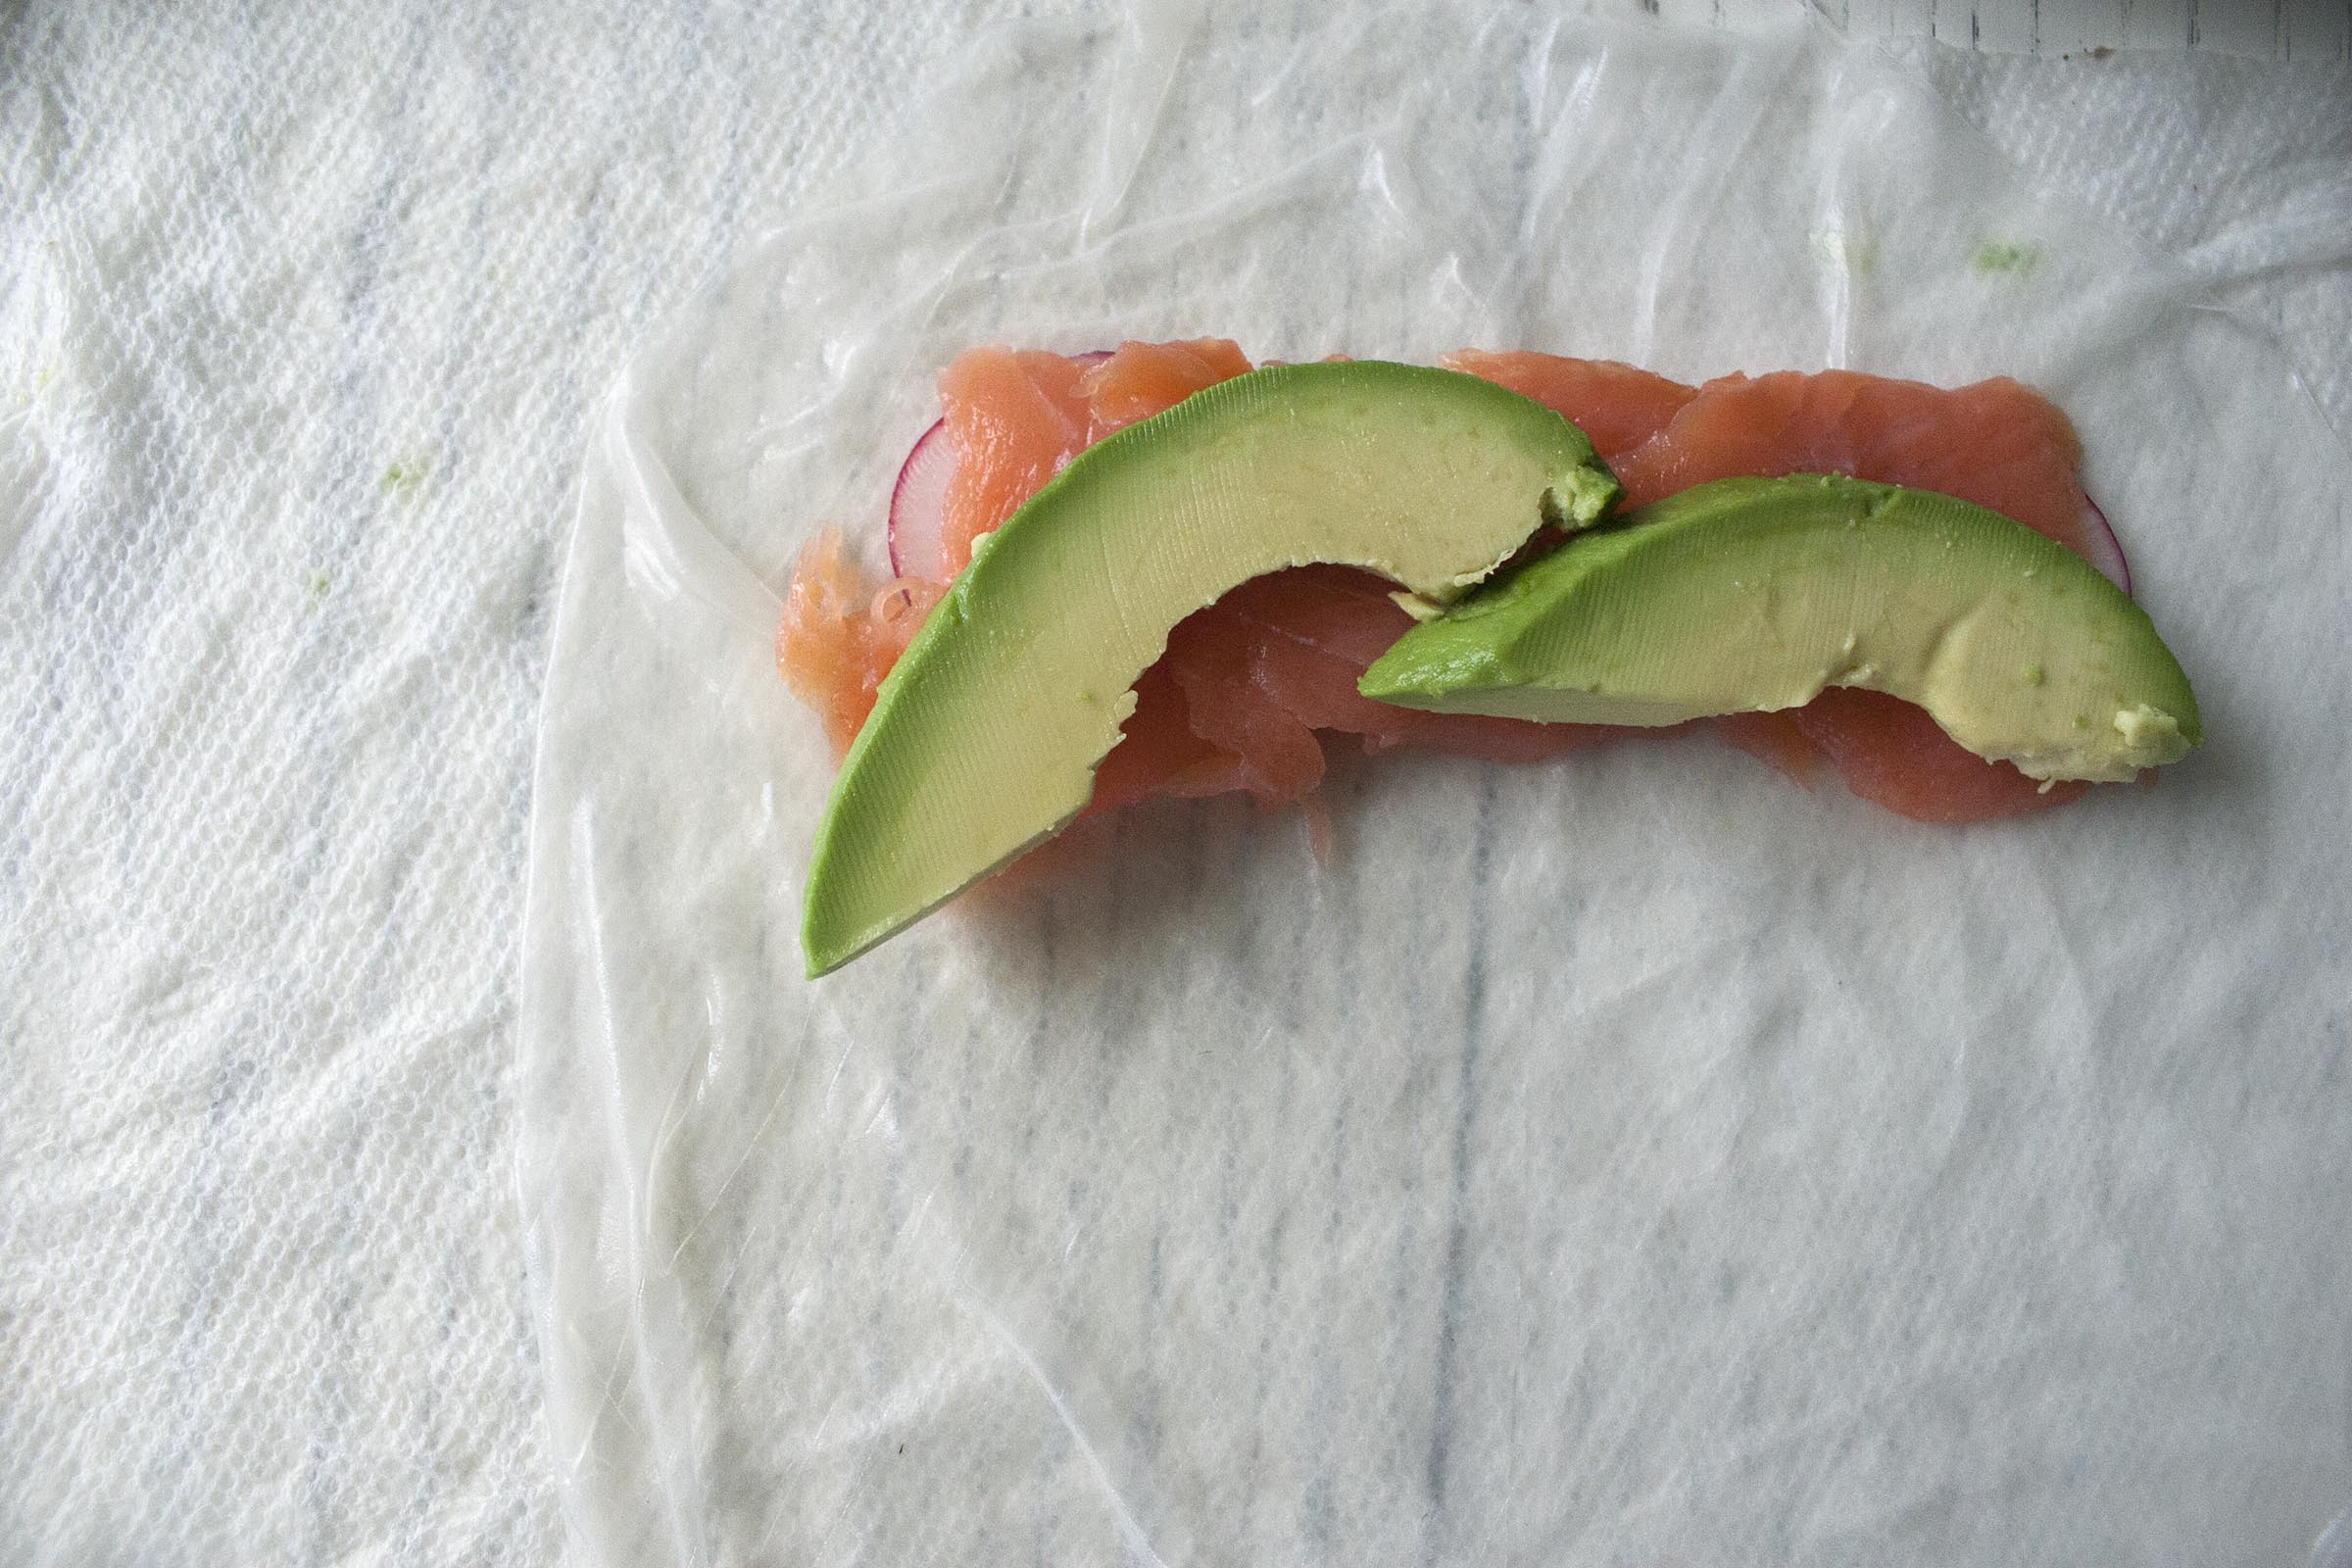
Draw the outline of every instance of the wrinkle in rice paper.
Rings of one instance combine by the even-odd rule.
[[[2275,343],[2211,301],[2215,282],[2042,198],[1906,66],[1808,28],[1738,40],[1550,14],[1406,5],[1334,18],[1318,7],[1136,10],[1092,28],[1021,24],[980,36],[854,181],[751,251],[626,371],[596,438],[563,592],[537,777],[523,1032],[521,1186],[565,1509],[585,1561],[730,1563],[2274,1562],[2299,1560],[2352,1489],[2347,1440],[2347,923],[2345,451]],[[776,597],[801,543],[837,523],[877,563],[892,469],[935,413],[936,368],[975,342],[1056,348],[1216,333],[1260,358],[1432,358],[1462,344],[1625,359],[1681,377],[1830,365],[1948,383],[2016,374],[2068,410],[2145,603],[2196,682],[2210,743],[2158,784],[2007,823],[1930,829],[1780,777],[1701,735],[1600,748],[1522,768],[1402,753],[1334,767],[1335,854],[1318,864],[1301,818],[1229,800],[1156,804],[1087,822],[1025,866],[818,985],[800,979],[797,906],[831,760],[771,664]]]

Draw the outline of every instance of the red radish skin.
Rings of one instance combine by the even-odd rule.
[[[990,346],[964,351],[941,370],[938,382],[944,417],[957,459],[944,500],[942,528],[946,568],[956,573],[968,562],[977,539],[1005,521],[1090,441],[1091,410],[1078,385],[1086,370],[1061,355]]]
[[[889,556],[894,573],[943,583],[949,580],[943,526],[947,492],[956,468],[956,454],[944,419],[936,420],[916,441],[901,466],[890,505],[888,531]]]
[[[893,573],[944,584],[954,577],[945,537],[947,499],[958,458],[944,416],[925,429],[904,461],[892,494],[887,536]],[[1085,368],[1110,359],[1112,350],[1094,350],[1070,357],[1070,364]],[[1066,453],[1056,466],[1067,463]]]
[[[2132,584],[2129,564],[2121,546],[2103,511],[2085,490],[2082,494],[2083,524],[2081,554],[2130,597],[2132,593]]]

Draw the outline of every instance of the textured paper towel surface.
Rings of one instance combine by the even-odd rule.
[[[2149,259],[2080,201],[2052,206],[1910,74],[1805,30],[1739,44],[1513,11],[1477,25],[1408,5],[1340,22],[1304,7],[994,35],[857,205],[817,211],[761,246],[629,372],[596,445],[559,612],[536,804],[523,1035],[523,1190],[555,1444],[580,1538],[605,1561],[2278,1563],[2306,1553],[2347,1489],[2347,922],[2345,459],[2314,397],[2261,330],[2208,307],[2214,274]],[[774,595],[794,548],[824,520],[876,534],[893,466],[932,415],[930,371],[973,340],[1060,348],[1214,330],[1264,356],[1430,356],[1465,342],[1629,358],[1678,375],[1834,364],[1952,382],[2006,371],[2042,384],[2075,416],[2143,596],[2200,684],[2212,743],[2163,781],[2043,818],[1959,831],[1921,829],[1689,738],[1516,770],[1403,757],[1337,770],[1338,853],[1318,867],[1299,821],[1225,802],[1156,807],[1083,826],[1038,862],[820,985],[799,979],[795,905],[829,763],[769,666]]]
[[[35,3],[0,10],[0,1562],[36,1564],[541,1563],[558,1557],[557,1476],[583,1485],[577,1389],[558,1384],[573,1446],[548,1445],[513,1192],[514,972],[534,715],[588,411],[642,329],[872,138],[975,7],[417,4]],[[2176,200],[2180,184],[2232,192],[2248,219],[2338,220],[2347,94],[2336,79],[2200,62],[2114,61],[1973,89],[1984,65],[1943,55],[1940,78],[2017,153],[2069,153],[2051,178],[2084,176],[2177,102],[2206,105],[2197,141],[2082,186],[2088,200],[2169,248],[2202,248],[2228,204]],[[935,1444],[968,1436],[956,1503],[1020,1463],[998,1406],[954,1401],[872,1342],[833,1335],[873,1387],[904,1388]],[[986,1495],[1031,1558],[1098,1514],[1092,1491],[1064,1514],[1036,1491]],[[2247,270],[2249,309],[2297,290],[2343,302],[2344,270],[2313,254],[2276,273]],[[890,1407],[815,1379],[845,1451]],[[746,1397],[773,1397],[808,1352],[777,1334]],[[1086,1416],[1108,1473],[1134,1492],[1123,1423]],[[1325,78],[1300,71],[1280,101],[1304,117],[1324,113]],[[844,1246],[825,1262],[874,1275],[904,1260]],[[821,1461],[778,1490],[832,1507]],[[810,1561],[854,1555],[847,1514]],[[767,1486],[774,1454],[710,1483]],[[1036,111],[1071,127],[1094,123],[1074,101]],[[1329,1516],[1340,1472],[1326,1468],[1310,1506]],[[610,1323],[576,1319],[581,1346],[608,1345]],[[824,1416],[779,1396],[803,1436]],[[624,1378],[609,1423],[638,1418]],[[1204,324],[1260,329],[1221,304]],[[1291,913],[1262,890],[1231,906]],[[1350,1323],[1384,1308],[1363,1285]]]
[[[36,4],[0,6],[0,1564],[546,1564],[561,1551],[514,1202],[513,1027],[529,761],[562,530],[571,517],[587,409],[649,321],[871,133],[897,86],[968,9],[813,0],[776,8],[412,4]]]

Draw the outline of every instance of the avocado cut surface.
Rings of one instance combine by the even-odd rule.
[[[807,880],[802,945],[811,976],[839,967],[1068,822],[1087,806],[1097,765],[1118,740],[1138,677],[1159,657],[1175,624],[1243,581],[1283,567],[1330,562],[1372,569],[1435,604],[1447,604],[1492,573],[1546,522],[1577,529],[1600,518],[1619,488],[1581,431],[1543,405],[1471,375],[1412,366],[1355,362],[1267,368],[1214,386],[1088,449],[975,549],[973,557],[891,672],[834,782]]]
[[[1364,696],[1415,709],[1571,722],[1664,726],[1706,715],[1799,707],[1833,684],[1874,689],[1921,705],[1964,748],[2043,780],[2119,781],[2179,759],[2202,737],[2188,680],[2143,611],[2082,558],[2010,518],[1950,496],[1828,475],[1771,479],[1731,479],[1694,487],[1586,533],[1406,633],[1358,682]]]

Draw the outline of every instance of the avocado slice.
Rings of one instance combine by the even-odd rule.
[[[1620,488],[1581,431],[1544,406],[1471,375],[1419,367],[1362,361],[1267,368],[1214,386],[1088,449],[981,544],[890,674],[836,778],[816,840],[805,899],[803,947],[811,978],[849,961],[1073,819],[1089,801],[1094,773],[1134,707],[1133,687],[1180,620],[1247,579],[1287,566],[1329,562],[1369,568],[1441,605],[1488,576],[1545,522],[1580,528],[1602,516]]]
[[[2119,781],[2180,758],[2202,738],[2190,685],[2144,612],[2080,557],[2010,518],[1950,496],[1830,475],[1702,484],[1585,534],[1406,634],[1360,678],[1364,696],[1411,708],[1573,722],[1666,726],[1698,716],[1800,707],[1829,685],[1863,686],[1921,705],[1966,749],[2044,780]]]

